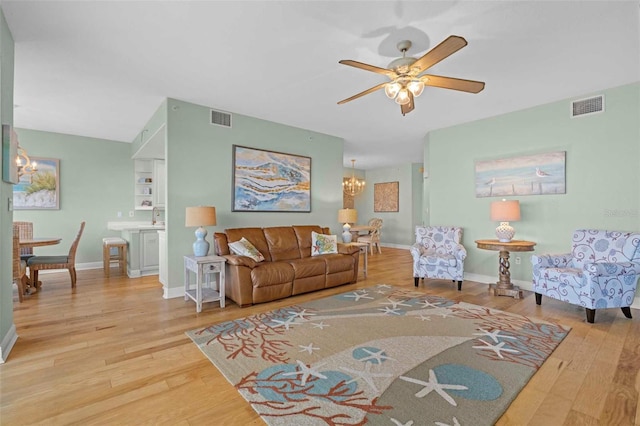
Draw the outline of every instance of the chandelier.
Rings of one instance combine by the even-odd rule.
[[[352,176],[349,178],[343,178],[343,191],[345,194],[353,197],[363,192],[365,185],[365,180],[356,178],[355,173],[355,159],[352,159]]]
[[[16,163],[18,173],[18,177],[25,175],[30,175],[37,172],[37,161],[31,161],[26,151],[19,144],[17,148]]]

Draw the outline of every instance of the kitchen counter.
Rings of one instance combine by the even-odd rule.
[[[119,231],[121,235],[128,243],[127,275],[131,278],[159,274],[159,234],[163,234],[165,230],[165,225],[163,221],[153,226],[149,221],[119,221],[117,222],[107,222],[107,228],[112,231]]]
[[[118,221],[116,222],[107,222],[107,230],[120,231],[149,230],[165,230],[165,222],[160,222],[154,225],[147,221],[142,222],[140,221]]]

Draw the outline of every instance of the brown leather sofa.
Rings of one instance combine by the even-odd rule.
[[[216,252],[227,259],[225,283],[226,296],[241,306],[271,301],[299,294],[356,282],[358,275],[359,248],[338,243],[338,253],[311,256],[312,231],[324,234],[330,233],[328,228],[306,225],[260,228],[242,228],[226,229],[224,233],[214,233]],[[243,237],[251,242],[265,257],[265,261],[257,262],[249,257],[231,254],[228,244],[239,240]]]

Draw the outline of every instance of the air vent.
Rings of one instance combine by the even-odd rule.
[[[604,95],[600,95],[595,97],[573,101],[571,104],[571,117],[573,118],[598,113],[604,112]]]
[[[232,116],[230,113],[216,110],[211,110],[211,124],[231,128],[232,126]]]

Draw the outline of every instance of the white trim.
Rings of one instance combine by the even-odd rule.
[[[9,330],[2,340],[0,344],[0,364],[5,363],[18,337],[16,330],[15,324],[13,324]]]
[[[640,295],[637,295],[634,300],[634,301],[631,306],[631,308],[638,309],[640,309]]]
[[[185,295],[185,290],[184,285],[180,285],[182,286],[171,287],[163,286],[163,298],[166,299],[177,298],[186,296]]]

